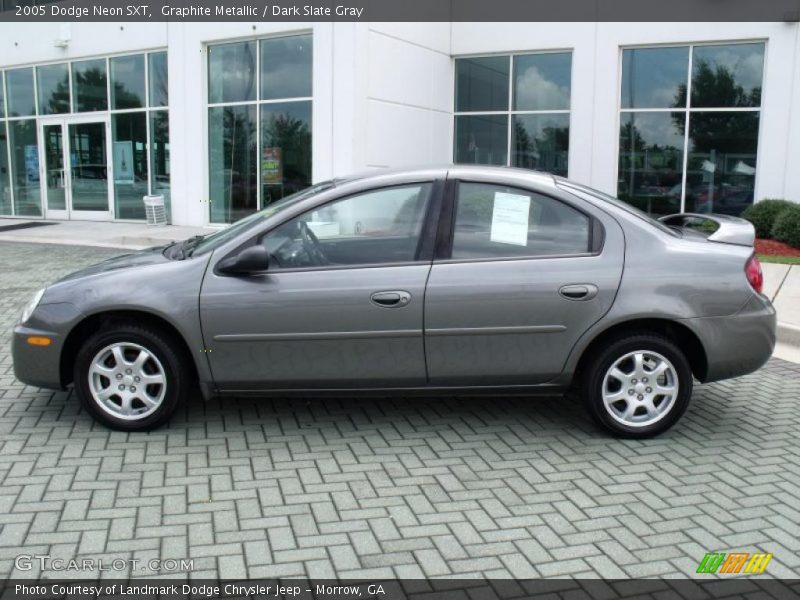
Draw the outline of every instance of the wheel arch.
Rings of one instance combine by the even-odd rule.
[[[657,333],[673,341],[684,353],[690,365],[693,374],[700,382],[705,381],[708,371],[708,363],[706,351],[699,337],[688,327],[676,321],[664,318],[639,318],[616,323],[596,334],[589,344],[583,349],[575,370],[573,381],[579,381],[588,363],[598,350],[613,339],[636,333]]]
[[[75,325],[65,339],[59,362],[59,374],[62,387],[72,383],[75,360],[81,344],[90,336],[102,329],[117,323],[132,323],[138,325],[150,325],[176,342],[180,351],[188,362],[196,380],[198,380],[198,368],[193,354],[190,350],[185,338],[177,328],[166,319],[153,313],[141,310],[112,310],[95,313],[87,316]]]

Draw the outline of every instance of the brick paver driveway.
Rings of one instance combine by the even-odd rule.
[[[24,386],[13,378],[8,332],[34,289],[73,269],[117,253],[109,250],[63,246],[0,243],[0,317],[3,331],[0,360],[0,575],[16,574],[14,558],[21,553],[62,557],[195,559],[192,577],[379,577],[476,576],[505,577],[572,576],[634,577],[691,575],[707,550],[774,552],[767,574],[784,578],[800,576],[800,457],[798,453],[800,366],[775,360],[757,374],[724,383],[698,386],[686,417],[670,432],[651,441],[619,441],[596,430],[577,403],[558,399],[375,399],[195,402],[177,415],[169,427],[149,434],[114,433],[92,422],[69,392],[51,392]]]

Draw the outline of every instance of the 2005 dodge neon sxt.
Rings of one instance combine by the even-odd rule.
[[[553,393],[576,387],[595,420],[619,436],[653,436],[674,424],[688,407],[694,378],[704,383],[753,372],[768,360],[775,344],[775,311],[762,292],[761,268],[753,252],[754,230],[745,220],[719,215],[674,214],[657,221],[615,199],[575,183],[545,174],[508,168],[448,167],[371,173],[325,182],[279,201],[217,233],[108,260],[68,276],[34,295],[13,333],[14,373],[24,383],[49,388],[73,387],[89,413],[109,426],[132,431],[161,425],[198,387],[203,396],[335,393]]]

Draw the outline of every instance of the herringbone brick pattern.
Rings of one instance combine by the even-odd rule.
[[[31,293],[60,275],[113,254],[109,250],[28,244],[0,244],[0,315],[3,331],[0,359],[0,575],[38,575],[38,569],[20,573],[13,560],[20,553],[69,558],[194,558],[192,577],[402,577],[678,577],[693,573],[706,550],[774,552],[767,575],[796,578],[800,573],[800,455],[798,451],[800,366],[776,360],[756,374],[728,382],[698,386],[688,413],[672,431],[651,441],[619,441],[595,429],[576,402],[562,399],[511,399],[245,400],[190,404],[165,428],[149,434],[114,433],[92,422],[69,393],[28,388],[13,378],[7,335]]]

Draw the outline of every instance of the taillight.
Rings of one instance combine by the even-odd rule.
[[[763,275],[760,262],[754,253],[747,262],[745,268],[745,273],[748,281],[752,288],[758,293],[762,293],[763,289]]]

